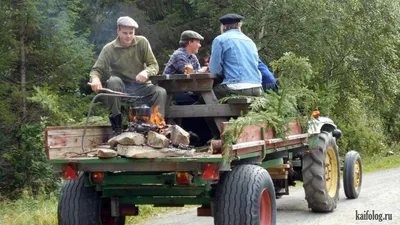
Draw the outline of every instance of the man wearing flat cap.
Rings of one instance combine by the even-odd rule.
[[[209,67],[211,73],[214,73],[223,77],[222,83],[214,87],[214,92],[217,98],[222,98],[226,96],[233,95],[260,96],[262,92],[261,83],[261,74],[258,68],[258,62],[259,58],[256,46],[254,42],[251,39],[241,32],[242,21],[244,17],[237,14],[228,14],[220,17],[221,27],[221,34],[214,39],[212,45]]]
[[[193,69],[193,73],[200,72],[205,72],[207,68],[205,67],[200,68],[200,64],[196,54],[201,46],[200,41],[205,39],[198,33],[191,30],[187,30],[181,33],[179,44],[181,47],[174,51],[174,52],[171,56],[163,72],[163,75],[180,74],[185,74],[185,67],[189,66]],[[192,104],[198,100],[198,96],[190,92],[181,92],[175,94],[175,102],[178,104]]]
[[[147,77],[158,75],[159,67],[153,53],[149,42],[145,37],[134,35],[138,26],[137,22],[128,16],[124,16],[117,19],[117,38],[104,46],[97,60],[90,73],[91,81],[91,87],[93,91],[97,92],[102,88],[101,77],[110,76],[106,83],[107,88],[115,91],[124,92],[139,96],[144,96],[143,101],[153,106],[159,106],[159,111],[164,117],[165,113],[165,106],[167,95],[166,90],[149,82]],[[109,97],[108,102],[110,113],[110,120],[114,133],[119,135],[122,131],[121,99],[118,97]]]
[[[178,74],[184,74],[185,70],[185,65],[190,64],[193,68],[193,72],[204,70],[200,66],[198,59],[195,54],[196,54],[201,46],[200,41],[205,40],[202,36],[196,32],[191,30],[187,30],[181,33],[179,44],[181,46],[172,54],[163,72],[163,75]]]

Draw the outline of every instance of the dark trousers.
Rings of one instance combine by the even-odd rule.
[[[156,86],[150,83],[124,83],[121,78],[115,76],[111,76],[107,81],[107,88],[116,91],[127,93],[131,95],[143,96],[141,102],[154,106],[159,105],[159,111],[162,115],[163,119],[165,115],[165,108],[167,96],[166,90],[162,87]],[[121,97],[108,97],[108,105],[110,110],[110,114],[113,118],[121,113]]]
[[[177,92],[176,94],[175,92],[174,98],[175,104],[180,105],[190,105],[194,104],[199,100],[199,96],[191,92]]]

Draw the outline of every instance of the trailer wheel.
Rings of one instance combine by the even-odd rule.
[[[216,209],[214,217],[215,224],[222,225],[241,225],[245,224],[250,225],[276,225],[276,206],[274,186],[268,171],[261,167],[253,165],[240,165],[233,168],[231,172],[226,172],[217,187],[216,198]]]
[[[362,179],[362,169],[361,158],[358,152],[354,151],[350,151],[346,153],[345,157],[343,173],[343,177],[344,189],[346,197],[350,199],[354,199],[358,198],[361,189]]]
[[[318,135],[318,149],[312,149],[309,153],[305,153],[303,157],[303,165],[302,169],[303,185],[308,206],[310,208],[315,212],[328,212],[333,211],[336,207],[339,196],[340,181],[340,175],[338,149],[335,140],[331,133],[323,132]]]
[[[71,180],[66,183],[61,190],[61,192],[58,204],[58,225],[74,225],[78,224],[93,225],[125,225],[125,217],[112,217],[110,207],[110,198],[101,198],[98,192],[96,192],[94,188],[84,186],[85,177],[84,173],[80,173],[77,180]]]

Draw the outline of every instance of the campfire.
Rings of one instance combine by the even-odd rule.
[[[149,131],[153,131],[158,133],[162,133],[165,129],[167,126],[165,120],[163,120],[160,112],[159,111],[159,106],[157,105],[152,108],[152,109],[146,105],[144,104],[134,111],[134,109],[130,108],[129,109],[129,120],[128,127],[127,131],[140,133],[144,134],[148,132]]]
[[[129,118],[128,128],[121,134],[110,139],[108,143],[112,149],[124,148],[133,149],[132,152],[143,148],[143,146],[148,146],[152,148],[159,149],[172,148],[190,150],[194,147],[190,145],[190,134],[186,131],[177,125],[167,125],[165,121],[163,120],[159,111],[159,106],[154,106],[152,109],[144,104],[139,107],[134,108],[130,107],[128,113],[128,120]]]
[[[167,125],[165,121],[162,118],[158,106],[154,106],[153,109],[144,104],[139,107],[133,108],[129,107],[128,116],[129,121],[128,128],[121,134],[113,137],[106,142],[110,148],[108,149],[101,149],[97,152],[98,157],[109,158],[114,157],[117,155],[124,156],[130,158],[157,158],[183,156],[192,156],[196,150],[190,144],[190,134],[178,125]]]

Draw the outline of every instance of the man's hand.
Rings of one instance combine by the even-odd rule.
[[[100,79],[98,77],[94,77],[93,79],[92,77],[91,83],[89,83],[91,86],[92,91],[97,92],[102,88],[102,85]]]
[[[136,80],[137,82],[142,83],[146,82],[148,78],[149,74],[147,70],[145,70],[141,71],[138,75],[137,73]]]

